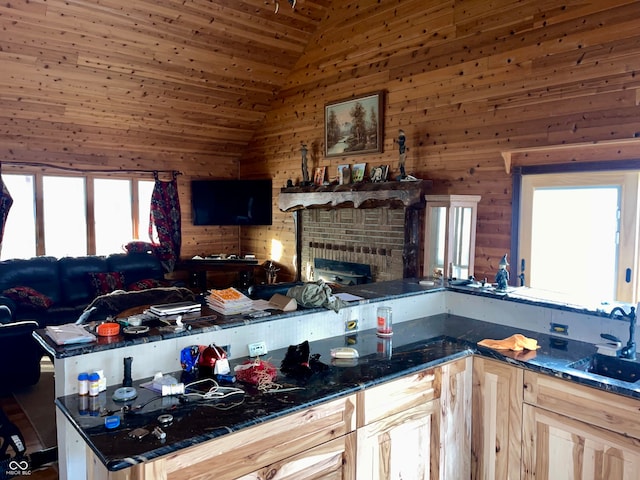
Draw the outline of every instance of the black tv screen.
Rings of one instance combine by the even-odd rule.
[[[272,179],[260,179],[258,180],[192,180],[191,185],[192,213],[194,225],[272,225]]]

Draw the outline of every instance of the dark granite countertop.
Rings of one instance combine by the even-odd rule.
[[[313,374],[309,380],[296,380],[279,375],[275,381],[287,387],[302,387],[297,390],[263,394],[254,388],[236,382],[247,393],[233,395],[223,401],[180,403],[176,397],[157,398],[152,391],[139,387],[139,382],[135,382],[139,395],[132,403],[132,411],[128,413],[115,412],[121,419],[120,427],[108,431],[104,426],[104,416],[79,413],[79,396],[74,394],[56,399],[56,404],[109,470],[119,470],[254,425],[420,370],[473,354],[502,361],[534,371],[595,387],[618,394],[640,399],[640,386],[610,379],[572,369],[567,365],[595,353],[595,347],[590,344],[456,316],[443,314],[396,324],[392,339],[384,340],[375,335],[375,330],[367,330],[350,337],[342,336],[311,342],[311,354],[320,354],[320,361],[326,364],[327,371]],[[501,339],[519,332],[537,340],[541,348],[534,352],[502,352],[477,347],[477,342],[485,338]],[[138,426],[151,430],[158,425],[158,415],[171,413],[175,419],[170,426],[164,427],[167,437],[163,442],[150,435],[140,440],[129,439],[128,433]],[[360,356],[356,364],[341,366],[332,364],[330,350],[348,344],[358,349]],[[97,397],[91,406],[94,412],[120,409],[122,405],[110,399],[116,387],[111,387]],[[269,353],[268,360],[278,368],[285,353],[284,349]],[[173,373],[180,379],[181,372]]]
[[[290,318],[315,312],[326,311],[322,308],[308,308],[300,307],[294,312],[284,312],[277,310],[271,310],[272,315],[258,318],[251,318],[246,315],[232,315],[226,316],[213,311],[204,304],[200,313],[183,315],[184,330],[177,331],[175,327],[175,316],[167,316],[170,325],[159,320],[144,321],[144,325],[149,326],[150,330],[147,334],[136,336],[127,336],[123,334],[111,337],[98,337],[95,342],[74,344],[59,346],[47,335],[45,328],[34,331],[34,337],[47,353],[56,358],[67,358],[102,351],[121,348],[141,344],[204,333],[240,326],[252,325],[284,318]],[[418,279],[404,279],[345,287],[341,291],[362,297],[362,300],[348,302],[349,305],[365,304],[376,300],[408,297],[443,290],[442,286],[421,286]],[[102,322],[89,322],[89,329],[94,328],[96,324]]]
[[[506,292],[499,292],[489,284],[485,288],[476,283],[474,286],[458,285],[454,282],[447,285],[446,290],[472,295],[496,299],[535,306],[541,306],[563,311],[585,314],[608,318],[611,311],[615,306],[620,306],[628,310],[629,304],[618,302],[593,302],[587,305],[579,302],[577,299],[559,293],[526,287],[508,287]]]

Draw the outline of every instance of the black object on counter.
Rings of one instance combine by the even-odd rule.
[[[131,368],[133,358],[131,357],[125,357],[124,360],[124,376],[122,384],[123,387],[132,387],[132,383]]]

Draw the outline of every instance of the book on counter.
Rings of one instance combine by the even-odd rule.
[[[196,302],[188,301],[184,302],[180,302],[167,304],[151,305],[149,308],[149,312],[159,316],[163,316],[180,314],[187,313],[197,312],[201,310],[201,304]]]
[[[86,330],[84,326],[75,324],[68,324],[53,326],[45,326],[46,334],[58,345],[66,345],[78,343],[88,343],[96,340],[96,336]]]
[[[206,298],[205,299],[208,306],[212,309],[224,315],[230,315],[248,312],[253,308],[253,301],[241,292],[234,288],[230,287],[222,290],[210,290]]]

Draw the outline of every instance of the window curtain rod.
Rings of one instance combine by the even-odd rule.
[[[135,169],[83,169],[72,167],[68,167],[38,162],[19,162],[5,161],[0,163],[0,172],[2,165],[20,166],[41,167],[81,173],[145,173],[152,174],[156,179],[159,173],[168,174],[172,174],[173,178],[183,174],[182,172],[174,170],[157,170]]]

